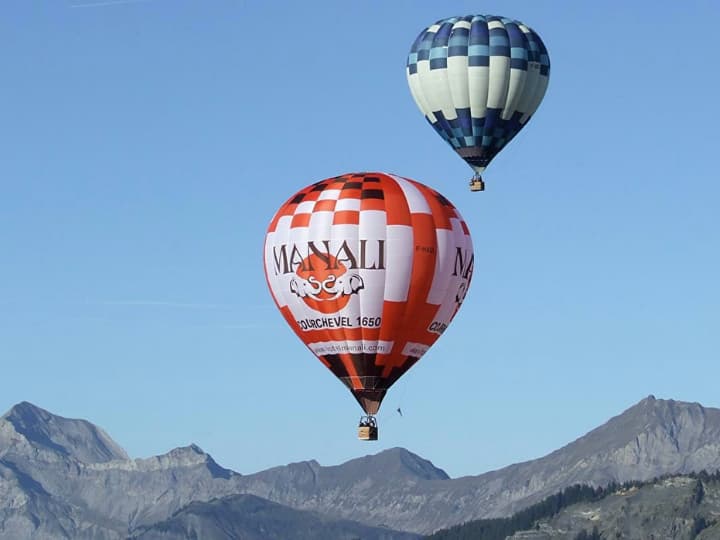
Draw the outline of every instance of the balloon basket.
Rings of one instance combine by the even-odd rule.
[[[365,416],[361,417],[358,428],[358,439],[363,440],[370,441],[374,441],[378,439],[378,429],[376,420],[374,416]]]
[[[482,180],[480,176],[474,176],[471,180],[469,184],[470,190],[473,192],[484,191],[485,189],[485,185],[483,180]]]

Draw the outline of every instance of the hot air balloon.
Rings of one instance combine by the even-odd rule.
[[[466,224],[454,206],[438,192],[415,181],[389,173],[348,173],[323,180],[301,189],[281,206],[269,225],[264,246],[264,269],[270,292],[287,323],[306,345],[335,376],[345,384],[364,410],[359,431],[360,439],[377,440],[376,415],[387,390],[421,358],[446,329],[463,302],[472,277],[474,259],[471,238]]]
[[[538,108],[548,86],[550,67],[548,52],[538,34],[521,22],[500,16],[482,15],[471,15],[440,20],[422,31],[413,44],[407,59],[406,74],[411,93],[418,107],[435,130],[475,172],[470,184],[471,191],[482,191],[485,187],[480,175],[503,147],[510,142],[525,125]]]

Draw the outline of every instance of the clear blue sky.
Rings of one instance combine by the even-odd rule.
[[[153,0],[116,2],[5,0],[0,15],[0,411],[24,399],[64,416],[86,418],[105,428],[134,457],[148,457],[194,441],[224,465],[243,473],[313,457],[327,466],[393,446],[407,447],[458,477],[541,456],[569,442],[650,394],[720,407],[720,251],[717,23],[720,7],[716,1],[442,1],[296,2]],[[263,277],[262,244],[269,219],[287,197],[309,183],[342,173],[369,170],[390,171],[434,186],[459,207],[473,232],[476,256],[474,282],[461,312],[437,344],[389,393],[380,416],[380,442],[357,442],[354,429],[361,411],[349,393],[298,340],[275,309]],[[523,20],[541,34],[551,54],[552,70],[549,90],[535,118],[487,169],[487,192],[473,195],[465,187],[471,171],[426,124],[409,94],[404,75],[405,56],[418,31],[439,18],[481,12]]]

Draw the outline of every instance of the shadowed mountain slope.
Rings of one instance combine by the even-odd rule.
[[[312,512],[294,510],[251,495],[236,495],[207,502],[193,502],[176,513],[167,520],[156,524],[138,533],[132,540],[182,540],[190,538],[197,538],[205,540],[226,540],[230,538],[249,540],[418,540],[420,536],[414,534],[398,532],[383,528],[366,526],[352,521],[331,519]]]

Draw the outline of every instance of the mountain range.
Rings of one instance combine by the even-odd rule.
[[[21,402],[0,418],[0,539],[116,538],[198,538],[368,539],[407,540],[474,519],[507,516],[571,485],[581,483],[596,486],[720,468],[720,411],[693,403],[657,399],[649,396],[603,425],[545,457],[474,476],[453,479],[430,462],[400,447],[332,466],[322,466],[314,460],[284,465],[244,476],[222,467],[196,445],[175,449],[165,454],[145,459],[133,459],[100,428],[84,420],[64,419],[29,403]]]

